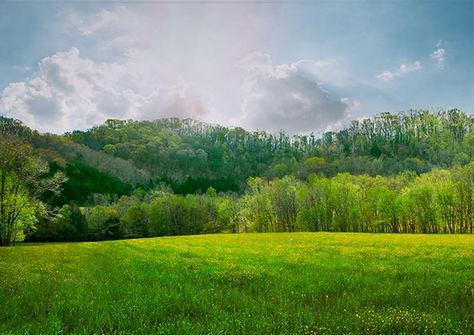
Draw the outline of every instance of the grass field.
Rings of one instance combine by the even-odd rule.
[[[0,249],[0,334],[7,334],[316,334],[474,334],[474,236],[362,234],[326,233],[206,235],[90,243],[38,244]]]

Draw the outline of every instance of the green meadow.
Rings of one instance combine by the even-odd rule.
[[[0,334],[474,334],[474,235],[433,235],[318,233],[276,233],[272,234],[228,234],[170,237],[103,242],[28,244],[0,249]]]

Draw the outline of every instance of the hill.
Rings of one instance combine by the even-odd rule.
[[[167,184],[175,193],[184,194],[206,191],[210,187],[222,192],[233,191],[242,193],[250,176],[260,176],[270,179],[287,175],[295,175],[301,178],[315,172],[329,177],[345,171],[352,174],[393,175],[406,171],[412,171],[419,174],[435,168],[447,168],[472,161],[474,153],[474,118],[457,110],[442,111],[435,114],[421,110],[395,114],[386,113],[360,121],[354,120],[348,127],[337,132],[327,132],[317,136],[313,134],[291,136],[282,132],[275,134],[259,131],[250,132],[240,128],[229,128],[189,119],[164,119],[153,121],[111,120],[85,131],[74,131],[63,135],[41,134],[24,126],[23,136],[27,136],[39,153],[53,164],[53,169],[61,169],[65,171],[72,185],[66,185],[64,204],[73,199],[82,203],[93,193],[124,195],[129,193],[138,186],[148,189],[160,184]],[[85,179],[104,188],[81,185]],[[1,123],[17,122],[2,117]]]
[[[342,172],[357,174],[365,173],[371,175],[394,175],[403,171],[426,172],[435,167],[447,168],[457,164],[465,164],[473,158],[474,130],[474,118],[457,110],[442,111],[435,114],[421,110],[397,114],[386,113],[360,121],[355,120],[346,128],[337,132],[325,132],[318,137],[314,134],[289,136],[283,132],[276,134],[260,131],[250,132],[240,128],[227,128],[193,120],[165,119],[154,121],[128,121],[112,120],[86,131],[75,131],[69,134],[72,141],[132,162],[138,167],[148,171],[152,177],[168,182],[176,193],[204,192],[210,185],[219,191],[241,190],[249,176],[259,176],[271,178],[292,174],[303,178],[312,172],[319,172],[330,177]]]
[[[16,229],[19,240],[24,237],[32,241],[95,240],[223,232],[328,231],[452,233],[472,233],[474,225],[474,184],[472,160],[474,156],[474,118],[457,110],[435,112],[413,111],[397,114],[383,114],[361,121],[354,120],[350,126],[337,132],[327,132],[318,137],[313,134],[290,136],[282,132],[278,134],[212,125],[193,120],[165,119],[153,121],[111,120],[85,131],[74,131],[63,135],[41,134],[26,127],[19,121],[4,118],[0,120],[2,131],[12,132],[31,148],[39,159],[47,162],[49,168],[46,177],[61,173],[65,176],[61,192],[45,192],[39,199],[45,207],[35,205],[36,213],[28,216],[29,228]],[[31,185],[24,185],[25,190],[34,191]]]

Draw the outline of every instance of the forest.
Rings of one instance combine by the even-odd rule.
[[[183,120],[175,118],[152,121],[111,120],[85,131],[75,131],[61,135],[40,133],[25,126],[21,121],[5,118],[0,119],[0,244],[7,245],[20,241],[89,241],[144,237],[212,233],[321,231],[415,233],[472,233],[474,213],[474,119],[468,114],[455,110],[433,112],[417,110],[395,114],[385,113],[361,121],[354,120],[345,128],[336,132],[294,135],[230,128],[188,119]]]

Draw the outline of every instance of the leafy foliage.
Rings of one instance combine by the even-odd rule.
[[[19,122],[4,120],[0,125],[0,240],[0,245],[8,245],[24,239],[24,234],[27,230],[32,229],[37,221],[37,214],[43,207],[39,197],[46,192],[54,194],[58,193],[64,178],[60,172],[49,177],[47,164],[34,155],[32,148],[24,139],[28,134]]]
[[[473,193],[473,167],[474,121],[472,117],[457,110],[441,111],[435,114],[422,110],[396,114],[383,113],[370,119],[353,122],[345,129],[316,136],[312,134],[290,136],[284,133],[272,134],[260,131],[249,132],[241,128],[228,128],[188,119],[164,119],[153,121],[111,120],[85,131],[76,131],[62,135],[40,134],[12,120],[2,119],[3,125],[13,127],[24,141],[34,149],[34,154],[49,162],[50,170],[40,178],[52,177],[55,172],[63,172],[68,179],[60,196],[45,192],[40,199],[56,209],[56,214],[49,218],[39,220],[36,231],[29,235],[30,240],[85,240],[219,232],[276,231],[331,231],[463,233],[472,231]],[[72,213],[65,208],[75,208],[74,215],[81,218],[78,226],[58,220],[54,216],[66,217],[71,222]],[[53,222],[63,228],[55,229]]]

